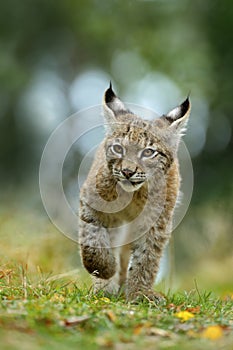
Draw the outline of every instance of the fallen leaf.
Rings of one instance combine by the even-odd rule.
[[[175,335],[171,332],[170,331],[155,327],[152,327],[147,329],[146,334],[152,336],[157,336],[171,338]]]
[[[106,314],[110,321],[115,322],[117,318],[115,314],[110,310],[108,310],[107,309]]]
[[[222,337],[223,335],[223,330],[221,326],[217,325],[213,325],[206,328],[201,334],[203,338],[206,338],[212,340],[216,340]]]
[[[82,315],[84,316],[72,316],[60,322],[61,325],[64,326],[69,327],[73,327],[88,320],[89,318],[90,320],[90,316],[86,315]]]
[[[173,303],[171,303],[167,305],[167,308],[170,310],[176,310],[177,308],[177,306]]]
[[[184,322],[177,324],[175,328],[176,331],[179,331],[186,332],[194,328],[194,327],[193,323],[189,323]]]
[[[200,313],[201,308],[199,307],[201,306],[198,306],[194,307],[189,307],[185,310],[190,312],[193,313]]]
[[[175,314],[174,313],[175,317],[176,317],[180,319],[181,319],[182,322],[185,322],[194,317],[194,313],[193,315],[191,312],[184,310],[186,311],[181,311]]]
[[[143,330],[144,326],[143,324],[139,324],[135,326],[133,330],[133,334],[136,335],[137,335],[141,334],[142,330]]]

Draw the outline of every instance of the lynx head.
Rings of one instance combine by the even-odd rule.
[[[128,192],[136,191],[148,181],[152,178],[158,179],[165,175],[176,157],[179,141],[185,128],[191,108],[189,98],[165,115],[163,115],[159,118],[152,121],[144,120],[127,109],[122,101],[115,95],[110,82],[110,87],[105,91],[103,102],[103,108],[106,126],[105,150],[107,163],[112,175],[119,183],[124,190]]]

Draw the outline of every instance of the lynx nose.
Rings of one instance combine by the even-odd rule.
[[[124,175],[126,179],[128,179],[133,175],[134,175],[135,172],[127,168],[123,169],[121,171],[123,175]]]

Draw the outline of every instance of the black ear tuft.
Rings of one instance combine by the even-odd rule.
[[[112,84],[110,80],[110,85],[108,89],[106,90],[105,95],[105,102],[108,103],[112,102],[112,101],[116,96],[113,90],[112,89]]]
[[[180,104],[180,105],[169,112],[165,117],[169,122],[171,124],[176,121],[180,119],[181,119],[187,115],[190,109],[190,103],[189,96],[188,96],[185,101]]]
[[[186,114],[190,107],[189,94],[188,96],[184,102],[180,105],[181,109],[181,115],[184,116]]]
[[[109,113],[114,114],[110,117],[112,118],[112,116],[118,116],[120,113],[121,115],[126,113],[128,114],[133,113],[126,108],[124,104],[116,95],[112,88],[112,85],[110,81],[110,84],[107,90],[105,91],[103,101],[103,105],[105,113],[105,117],[106,115],[109,121]]]

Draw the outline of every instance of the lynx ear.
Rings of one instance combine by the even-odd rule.
[[[110,85],[109,88],[105,91],[103,99],[103,110],[105,119],[108,125],[109,124],[113,124],[117,122],[117,115],[126,113],[130,113],[127,109],[123,103],[116,95],[112,89],[112,85],[110,81]]]
[[[191,108],[191,104],[188,96],[184,102],[177,107],[172,110],[166,115],[165,114],[165,119],[170,123],[169,128],[173,129],[174,132],[182,133],[185,129],[187,123]]]

